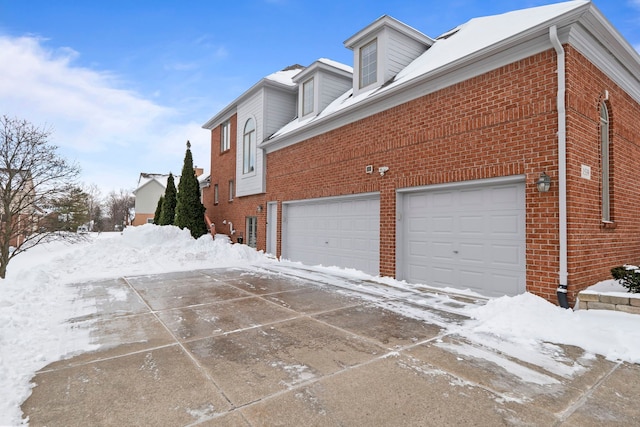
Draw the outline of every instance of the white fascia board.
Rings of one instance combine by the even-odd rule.
[[[375,21],[346,40],[344,42],[344,46],[351,50],[365,39],[378,32],[385,26],[394,29],[400,33],[421,42],[427,46],[431,46],[435,41],[435,40],[419,31],[388,15],[383,15]]]
[[[266,87],[271,87],[280,90],[290,92],[294,92],[297,90],[297,86],[287,85],[267,78],[263,78],[226,107],[226,108],[214,116],[201,127],[205,129],[211,130],[223,122],[227,120],[234,114],[237,112],[237,107],[248,98],[252,96],[256,92]]]
[[[640,55],[628,43],[604,18],[594,6],[595,14],[586,19],[584,26],[575,26],[568,35],[567,42],[610,78],[637,102],[640,103]]]
[[[340,68],[335,67],[325,63],[318,60],[295,76],[292,80],[295,84],[305,80],[309,77],[314,74],[319,70],[334,74],[341,77],[352,78],[353,73]]]
[[[204,124],[202,126],[203,129],[211,130],[215,128],[224,122],[230,119],[237,111],[237,105],[234,101],[234,103],[230,104],[224,109],[214,116]]]
[[[141,190],[150,185],[150,183],[154,182],[158,183],[161,187],[166,189],[166,187],[164,184],[154,177],[139,187],[134,190],[133,190],[132,194],[135,195]]]

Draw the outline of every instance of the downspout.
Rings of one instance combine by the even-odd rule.
[[[566,82],[565,59],[565,52],[557,34],[557,28],[554,24],[549,30],[550,40],[557,54],[557,72],[558,80],[557,101],[558,123],[558,172],[559,194],[559,285],[557,289],[558,304],[564,308],[569,308],[567,293],[568,282],[567,253],[567,202],[566,198],[567,194],[566,189],[567,180],[566,173],[566,107],[565,102]]]

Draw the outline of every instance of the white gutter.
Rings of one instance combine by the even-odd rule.
[[[560,293],[565,293],[565,304],[566,302],[566,293],[568,277],[567,258],[567,197],[566,184],[567,180],[566,173],[566,107],[565,102],[566,82],[565,59],[565,52],[559,39],[557,33],[557,28],[554,24],[549,30],[550,40],[557,53],[557,67],[558,84],[557,99],[558,121],[558,174],[559,196],[559,285],[558,292],[559,302],[561,299]]]

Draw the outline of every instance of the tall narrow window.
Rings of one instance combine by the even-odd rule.
[[[360,49],[360,87],[362,88],[376,82],[377,80],[377,40],[372,41]]]
[[[303,116],[313,112],[314,110],[314,79],[312,78],[308,80],[303,84],[303,110],[302,112]]]
[[[220,146],[220,152],[224,152],[230,149],[230,122],[227,121],[221,125]]]
[[[219,202],[219,188],[218,184],[215,184],[214,187],[214,203],[216,206]]]
[[[243,173],[247,174],[252,172],[255,170],[256,148],[256,129],[254,120],[250,118],[246,122],[244,127],[243,138]]]
[[[602,194],[602,221],[611,221],[610,202],[610,143],[609,139],[610,133],[610,128],[609,113],[606,105],[604,102],[601,104],[600,125],[601,153],[601,172]]]
[[[235,181],[231,180],[229,182],[229,201],[232,201],[234,198],[234,182]]]
[[[246,244],[251,247],[256,248],[257,244],[257,217],[252,216],[250,217],[246,217],[246,224],[247,240]]]

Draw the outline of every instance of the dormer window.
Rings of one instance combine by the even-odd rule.
[[[422,33],[391,17],[384,15],[345,41],[345,46],[353,51],[354,74],[353,83],[353,96],[356,97],[362,93],[369,92],[374,88],[392,80],[402,70],[409,64],[425,52],[435,41]]]
[[[302,112],[303,116],[313,112],[314,110],[314,79],[312,78],[303,83],[303,98],[302,103],[303,107]]]
[[[377,38],[360,48],[360,88],[362,88],[377,82]]]

